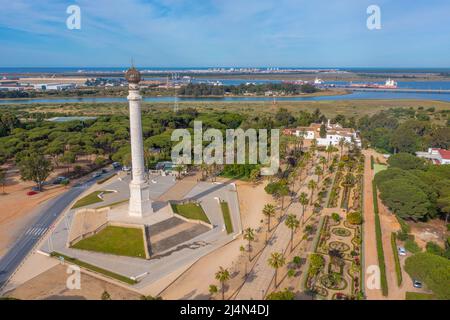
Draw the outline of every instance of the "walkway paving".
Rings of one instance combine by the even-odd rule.
[[[273,252],[280,252],[284,253],[290,242],[291,230],[284,224],[284,217],[280,224],[276,228],[267,245],[257,259],[258,259],[254,267],[248,276],[244,284],[235,298],[237,300],[262,299],[266,294],[274,279],[275,271],[268,263],[268,260]],[[284,211],[286,212],[296,214],[299,219],[301,214],[302,207],[298,202],[294,202]],[[299,190],[298,195],[302,192],[310,193],[309,192],[306,186],[307,181],[305,181]],[[305,217],[306,221],[311,215]],[[317,179],[316,175],[311,178]]]

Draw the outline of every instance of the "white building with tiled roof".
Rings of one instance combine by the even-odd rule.
[[[446,164],[450,164],[450,151],[448,150],[436,148],[430,148],[429,147],[428,152],[416,152],[416,156],[422,158],[424,158],[430,160],[435,164],[439,164],[443,165]]]
[[[343,138],[345,142],[355,144],[361,148],[361,140],[357,132],[352,128],[344,128],[338,124],[331,124],[329,120],[325,126],[326,130],[326,134],[324,138],[320,136],[320,129],[323,124],[318,124],[314,123],[307,127],[302,127],[290,129],[286,129],[282,132],[286,135],[293,135],[298,137],[303,136],[305,140],[311,140],[316,139],[317,145],[322,146],[327,146],[331,145],[335,146],[339,145],[339,141]]]

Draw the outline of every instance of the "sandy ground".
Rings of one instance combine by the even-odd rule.
[[[7,296],[20,299],[33,300],[49,299],[56,300],[100,300],[103,292],[107,291],[113,300],[135,300],[140,299],[140,295],[134,292],[91,276],[81,272],[81,284],[80,289],[69,289],[66,284],[69,276],[72,276],[68,272],[68,266],[58,264],[48,270],[7,294]]]
[[[241,245],[246,245],[241,235],[240,237],[221,248],[204,257],[198,261],[162,293],[163,299],[205,299],[209,298],[209,285],[214,284],[218,284],[215,278],[215,274],[220,266],[231,269],[241,254],[239,249]],[[273,198],[264,191],[264,185],[260,184],[256,186],[251,183],[236,181],[238,193],[242,223],[244,229],[250,227],[256,229],[260,227],[263,217],[261,212],[265,204],[269,203],[273,203]]]
[[[446,240],[449,235],[446,225],[444,220],[440,219],[435,219],[425,222],[410,223],[411,230],[411,234],[415,235],[415,242],[424,250],[427,242],[432,241],[440,245],[441,247],[445,247]]]
[[[26,194],[35,184],[32,182],[27,182],[21,181],[18,172],[11,170],[7,176],[7,184],[5,188],[5,194],[0,196],[1,205],[0,212],[0,257],[3,256],[18,237],[27,227],[33,221],[33,209],[42,203],[64,192],[64,188],[60,186],[48,186],[44,192],[31,196]]]

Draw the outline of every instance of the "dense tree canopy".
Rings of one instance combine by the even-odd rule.
[[[450,300],[450,260],[431,253],[417,253],[412,256],[407,258],[405,262],[405,271],[414,279],[418,279],[424,282],[429,289],[431,289],[438,298],[446,300]]]
[[[450,214],[450,165],[445,165],[437,166],[428,164],[426,165],[421,165],[421,169],[412,169],[418,165],[420,166],[420,162],[408,161],[396,163],[402,156],[390,162],[396,165],[411,169],[406,170],[396,167],[390,167],[386,170],[379,172],[375,177],[375,181],[380,191],[380,197],[387,206],[402,218],[415,220],[420,219],[432,218],[439,214],[445,217]]]
[[[435,124],[430,121],[430,115],[436,117],[441,116],[432,110],[428,110],[427,118],[422,116],[425,111],[419,110],[400,108],[380,112],[370,117],[366,116],[359,119],[357,127],[361,131],[365,144],[369,144],[373,147],[383,152],[400,152],[413,153],[417,151],[425,150],[430,147],[442,148],[446,149],[450,148],[450,127],[442,125]],[[448,117],[444,111],[441,112],[443,116]]]
[[[392,155],[388,160],[388,164],[392,167],[398,168],[406,170],[419,169],[423,169],[424,167],[424,160],[413,155],[406,153],[397,153],[399,154]]]

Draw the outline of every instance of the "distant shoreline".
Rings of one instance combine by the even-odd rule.
[[[261,95],[209,95],[203,96],[185,95],[181,95],[177,97],[181,99],[186,98],[197,98],[201,99],[214,98],[225,98],[229,97],[234,98],[261,97],[272,98],[270,97],[279,98],[310,97],[327,96],[340,96],[344,95],[351,94],[351,90],[324,90],[315,93],[294,95],[267,96]],[[96,95],[74,96],[63,96],[44,95],[30,98],[0,98],[0,101],[10,100],[25,101],[40,99],[56,100],[61,99],[75,99],[98,98],[100,99],[105,98],[122,98],[126,99],[126,96],[108,95]],[[142,95],[143,98],[155,98],[159,97],[174,98],[177,96],[171,95]]]

